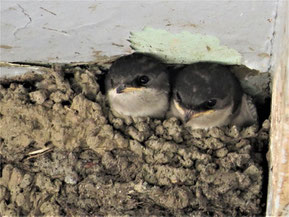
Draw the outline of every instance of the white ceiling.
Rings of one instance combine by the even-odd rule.
[[[72,62],[91,61],[95,60],[97,55],[111,55],[126,54],[132,52],[127,40],[131,32],[140,32],[145,26],[165,30],[172,33],[178,33],[185,31],[218,37],[221,44],[238,51],[242,56],[242,63],[252,68],[265,72],[270,68],[272,48],[274,42],[275,20],[278,1],[242,1],[238,0],[214,1],[125,1],[6,1],[1,0],[1,61],[8,62],[22,61],[29,62]]]

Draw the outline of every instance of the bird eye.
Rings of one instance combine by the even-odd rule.
[[[182,100],[180,95],[177,91],[176,94],[176,100],[177,102],[181,102]]]
[[[149,81],[150,80],[148,76],[141,76],[141,78],[140,76],[138,80],[141,85],[144,85],[148,83]]]
[[[211,99],[205,102],[205,107],[210,109],[211,108],[212,108],[216,105],[217,101],[216,99]]]

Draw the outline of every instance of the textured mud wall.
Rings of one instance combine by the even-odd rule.
[[[264,213],[265,203],[264,192],[267,177],[263,175],[267,164],[263,153],[268,144],[269,121],[265,121],[259,130],[255,125],[239,131],[234,127],[213,128],[207,131],[185,129],[177,119],[160,120],[145,118],[129,119],[124,120],[114,117],[110,111],[105,98],[101,92],[103,72],[108,66],[99,67],[92,65],[84,67],[56,67],[40,75],[31,73],[19,78],[1,81],[0,96],[0,213],[7,216],[26,215],[69,215],[73,216],[86,215],[158,215],[167,216],[171,215],[202,216],[256,216]]]

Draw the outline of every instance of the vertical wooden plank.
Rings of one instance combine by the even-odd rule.
[[[273,80],[271,120],[270,154],[270,165],[267,207],[267,216],[289,216],[289,65],[288,61],[289,57],[289,40],[288,27],[289,23],[288,16],[289,10],[288,1],[279,1],[279,12],[283,14],[278,14],[280,22],[276,25],[276,33],[280,36],[276,42],[276,43],[280,43],[276,51],[276,64],[273,70]]]

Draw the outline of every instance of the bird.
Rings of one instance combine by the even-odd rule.
[[[158,57],[147,53],[140,53],[136,52],[119,58],[113,62],[105,78],[105,91],[111,109],[114,114],[119,117],[143,117],[164,118],[169,107],[169,96],[170,88],[168,72],[167,68]]]
[[[240,127],[256,124],[258,119],[255,105],[250,97],[243,92],[240,82],[230,70],[229,66],[218,63],[210,62],[199,62],[186,65],[171,73],[171,86],[172,90],[170,102],[170,108],[167,114],[167,117],[176,117],[182,120],[186,126],[188,126],[194,129],[208,129],[213,127],[217,127],[229,125]]]

